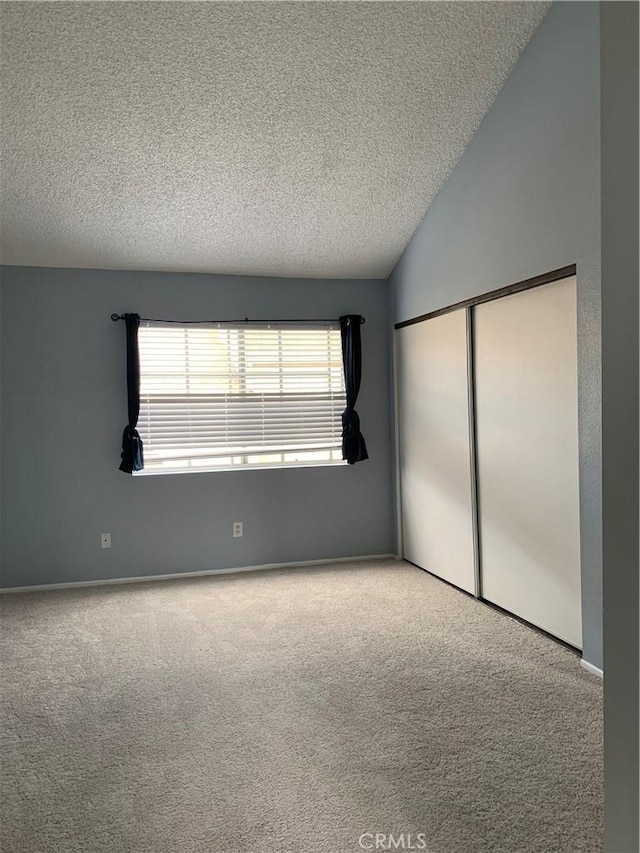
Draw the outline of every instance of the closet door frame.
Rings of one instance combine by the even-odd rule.
[[[482,294],[477,296],[395,324],[394,329],[399,330],[408,326],[425,321],[461,308],[468,308],[528,289],[558,281],[565,278],[575,276],[577,271],[576,265],[572,264],[538,276]]]
[[[476,599],[482,599],[482,579],[481,562],[482,558],[478,476],[477,450],[476,392],[475,367],[474,320],[473,306],[467,306],[465,310],[466,316],[466,330],[468,393],[469,451],[472,518],[473,545],[474,559],[474,595]]]
[[[575,276],[577,272],[576,264],[572,264],[529,279],[524,280],[395,324],[393,343],[396,483],[397,542],[399,555],[403,558],[402,525],[402,488],[400,468],[400,444],[398,420],[399,408],[397,342],[397,332],[408,326],[424,322],[444,314],[465,308],[467,335],[468,385],[468,399],[469,417],[472,515],[474,547],[475,598],[546,635],[563,645],[574,650],[579,648],[569,643],[503,608],[482,598],[481,540],[480,517],[476,436],[474,331],[474,307],[510,295]]]

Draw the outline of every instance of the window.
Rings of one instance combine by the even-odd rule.
[[[227,327],[200,325],[171,325],[142,321],[138,335],[140,359],[140,413],[137,427],[144,444],[145,473],[341,463],[341,415],[346,405],[340,327],[308,327],[300,325]]]

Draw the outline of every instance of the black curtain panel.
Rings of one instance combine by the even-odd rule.
[[[362,317],[358,315],[345,315],[340,318],[342,349],[346,391],[346,408],[342,415],[342,457],[350,464],[369,459],[364,438],[360,430],[360,420],[355,408],[360,387],[362,359],[361,346],[361,329]]]
[[[128,423],[123,432],[121,460],[119,470],[127,473],[142,470],[144,466],[143,453],[143,444],[136,428],[139,416],[140,402],[140,369],[138,339],[138,331],[141,317],[137,314],[125,314],[126,332],[127,362]]]

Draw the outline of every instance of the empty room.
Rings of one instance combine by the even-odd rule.
[[[1,215],[0,848],[7,853],[348,853],[395,850],[460,853],[638,853],[638,3],[315,0],[10,2],[0,3],[2,126]]]

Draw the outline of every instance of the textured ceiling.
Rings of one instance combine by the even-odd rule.
[[[482,2],[105,2],[71,3],[1,2],[3,115],[2,260],[9,264],[190,271],[321,277],[386,277],[485,114],[546,11],[548,3]]]

